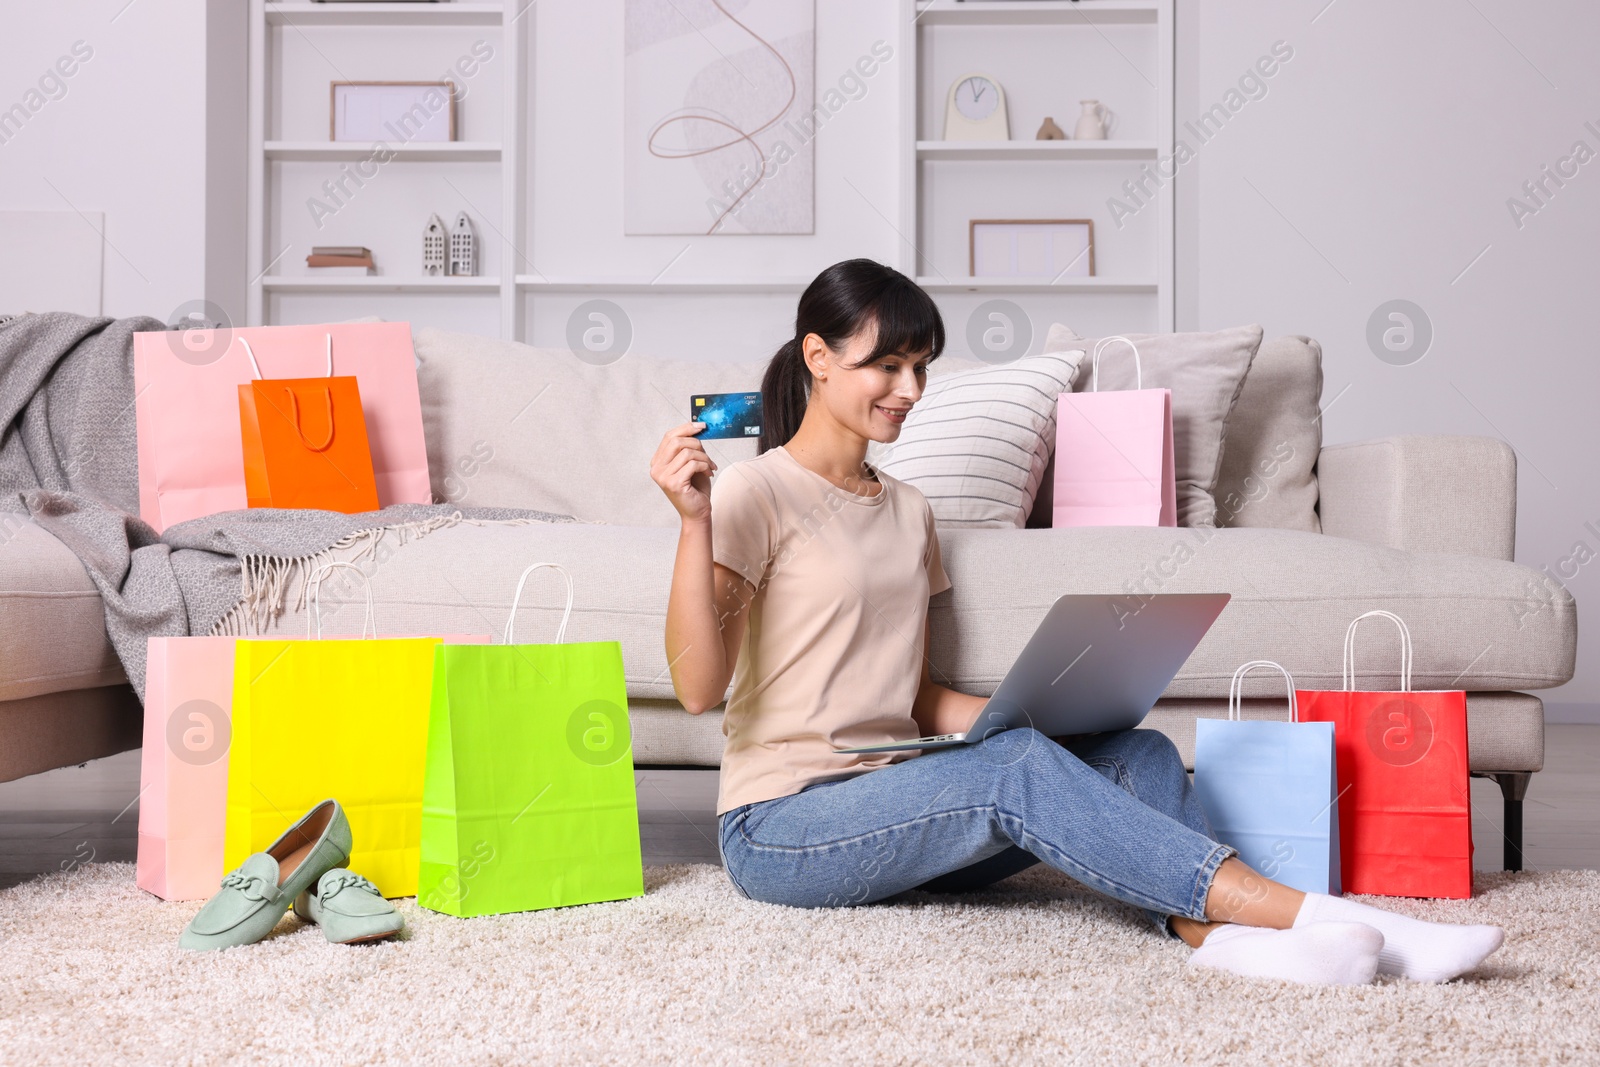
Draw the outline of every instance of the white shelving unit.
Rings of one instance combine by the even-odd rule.
[[[1081,298],[1115,296],[1121,321],[1140,320],[1151,330],[1170,331],[1174,320],[1173,186],[1145,182],[1150,193],[1127,226],[1114,225],[1106,205],[1109,197],[1126,197],[1122,182],[1140,179],[1142,168],[1173,152],[1173,0],[1025,0],[1021,2],[961,2],[957,0],[902,0],[901,68],[902,132],[900,232],[906,237],[901,268],[935,295],[1027,296],[1055,322],[1092,318]],[[964,277],[951,271],[967,267],[967,225],[971,218],[1092,218],[1098,276],[1051,280]],[[987,73],[1006,90],[1011,141],[942,141],[946,92],[958,76]],[[1099,98],[1119,116],[1105,141],[1040,141],[1030,139],[1046,114],[1071,134],[1080,99]]]
[[[1116,160],[1157,159],[1159,148],[1155,143],[1115,141],[1016,141],[996,142],[916,141],[916,156],[918,160],[965,160],[970,161],[1025,160],[1060,161],[1071,160]]]
[[[497,278],[449,276],[390,277],[378,275],[323,278],[267,275],[259,281],[266,290],[277,292],[313,293],[326,292],[453,292],[500,293],[501,283]]]
[[[522,291],[550,293],[641,293],[711,295],[720,293],[757,294],[800,294],[810,282],[811,278],[717,278],[689,280],[666,280],[611,278],[592,279],[519,275],[516,284]]]
[[[824,259],[815,250],[828,226],[807,237],[623,237],[620,228],[616,107],[606,88],[622,71],[597,61],[619,55],[621,22],[614,9],[466,0],[438,3],[315,3],[308,0],[251,0],[248,146],[249,322],[324,321],[373,313],[527,341],[558,338],[570,312],[592,296],[619,301],[654,333],[648,345],[766,345],[811,278],[803,263],[874,254],[913,276],[941,302],[956,349],[972,310],[995,298],[1016,298],[1039,327],[1059,320],[1083,329],[1171,330],[1174,321],[1173,194],[1168,180],[1120,227],[1109,217],[1106,200],[1172,152],[1173,142],[1173,0],[895,1],[898,49],[878,81],[893,97],[877,118],[884,135],[850,166],[883,168],[882,192],[818,205],[870,203],[864,225],[889,231],[860,241],[833,228]],[[373,145],[326,141],[328,80],[434,80],[478,37],[493,44],[493,70],[467,83],[455,142],[392,144],[377,192],[362,190],[327,228],[302,205],[325,181],[370,165]],[[970,218],[1092,218],[1097,276],[1054,279],[969,278],[967,228]],[[987,72],[1007,90],[1011,141],[965,142],[943,140],[944,96],[956,76]],[[430,210],[448,220],[465,209],[477,228],[481,278],[421,276],[420,231]],[[309,244],[365,244],[379,251],[377,276],[321,278],[302,272]],[[1108,141],[1032,140],[1044,114],[1071,133],[1081,98],[1099,97],[1119,118]],[[762,242],[761,265],[742,273],[742,242]],[[597,101],[576,120],[561,94]],[[552,172],[550,160],[578,161],[593,172]],[[535,148],[545,170],[533,189]],[[723,333],[694,336],[709,321]],[[819,189],[840,179],[818,171]],[[535,85],[545,93],[536,114]]]
[[[314,3],[303,0],[250,0],[249,104],[247,213],[249,270],[248,321],[253,325],[278,321],[273,302],[283,295],[343,297],[388,294],[425,294],[428,300],[495,297],[499,335],[509,338],[520,336],[518,285],[514,272],[518,254],[507,235],[519,233],[526,210],[522,173],[527,128],[521,4],[464,0],[445,3]],[[290,125],[300,132],[327,126],[327,113],[287,115],[284,54],[290,46],[309,49],[327,80],[446,80],[436,73],[456,58],[447,45],[437,45],[438,63],[397,61],[382,67],[382,73],[345,78],[336,49],[328,46],[327,33],[354,28],[418,35],[412,53],[422,52],[456,26],[485,28],[499,68],[499,120],[496,139],[388,144],[383,168],[434,165],[431,175],[465,202],[477,231],[479,269],[492,257],[500,266],[499,276],[433,277],[420,273],[421,230],[427,216],[406,219],[397,254],[378,257],[378,276],[325,277],[292,272],[314,243],[352,243],[334,239],[291,240],[282,235],[288,205],[281,171],[284,164],[321,164],[334,182],[374,155],[373,144],[275,136]],[[468,198],[452,175],[459,165],[492,166],[497,187],[493,202],[482,196]],[[457,109],[481,107],[482,89],[471,85]],[[302,111],[327,97],[308,87],[300,96]],[[329,318],[362,313],[345,302],[329,312]],[[349,197],[353,210],[361,211],[360,197]],[[380,221],[392,234],[394,221]]]
[[[1130,281],[1101,277],[1077,278],[1067,281],[1030,280],[1003,278],[971,277],[937,278],[924,276],[916,279],[919,286],[934,293],[981,292],[985,293],[1074,294],[1159,294],[1159,285],[1155,282]]]
[[[965,25],[1085,25],[1152,24],[1158,21],[1155,10],[1158,5],[1144,0],[1090,0],[1081,4],[1070,0],[1014,0],[1010,2],[992,2],[988,0],[916,0],[914,14],[918,22],[924,25],[960,24]]]
[[[351,25],[364,26],[387,25],[422,26],[464,25],[500,26],[504,13],[502,3],[479,0],[463,0],[442,4],[387,3],[339,4],[307,2],[303,0],[277,0],[266,4],[265,18],[269,24],[303,26],[324,25]]]
[[[373,152],[372,146],[349,142],[305,142],[269,141],[264,144],[264,157],[269,160],[298,161],[356,161],[368,158]],[[398,160],[419,161],[500,162],[502,152],[499,143],[455,142],[426,144],[407,144],[391,146],[390,150]]]

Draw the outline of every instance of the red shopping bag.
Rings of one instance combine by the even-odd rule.
[[[1355,618],[1346,632],[1343,691],[1298,691],[1301,721],[1323,721],[1335,724],[1343,887],[1346,892],[1414,897],[1469,898],[1472,890],[1472,841],[1465,692],[1461,691],[1411,691],[1412,644],[1408,629],[1396,614],[1373,610]],[[1354,637],[1360,620],[1374,616],[1389,618],[1399,627],[1401,638],[1400,692],[1354,691]]]
[[[1057,528],[1076,526],[1177,526],[1171,392],[1167,389],[1144,390],[1137,348],[1125,336],[1100,339],[1094,348],[1092,390],[1082,393],[1063,392],[1058,397],[1052,525]],[[1103,348],[1119,340],[1132,349],[1140,388],[1100,393],[1098,387],[1098,363]]]

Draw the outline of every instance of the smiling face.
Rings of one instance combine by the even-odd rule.
[[[907,416],[924,391],[930,353],[892,353],[870,363],[862,363],[872,352],[877,335],[874,323],[848,339],[840,349],[831,349],[815,333],[804,338],[804,356],[813,376],[811,405],[820,405],[831,421],[866,440],[888,443],[897,439]]]

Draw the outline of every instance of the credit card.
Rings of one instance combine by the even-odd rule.
[[[697,437],[701,440],[740,438],[757,439],[761,433],[761,392],[733,393],[693,395],[691,399],[691,420],[706,423],[706,427]]]

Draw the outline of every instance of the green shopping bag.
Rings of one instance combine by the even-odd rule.
[[[642,896],[643,874],[623,663],[618,641],[562,644],[573,601],[571,576],[556,564],[538,563],[522,572],[501,645],[440,646],[436,652],[424,780],[418,902],[429,909],[465,918]],[[567,582],[567,602],[554,645],[513,644],[513,623],[527,576],[543,566],[559,570]]]

